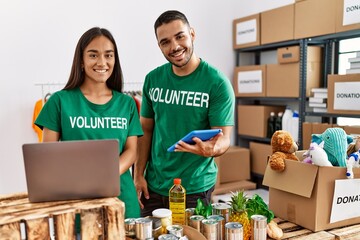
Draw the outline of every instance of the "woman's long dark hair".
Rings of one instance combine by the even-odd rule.
[[[115,60],[114,69],[112,74],[106,83],[109,88],[117,91],[122,92],[123,86],[123,76],[119,58],[117,47],[116,43],[111,33],[107,29],[96,27],[94,27],[85,32],[80,38],[76,47],[72,65],[70,76],[64,88],[65,89],[73,89],[80,86],[84,81],[85,77],[85,73],[82,69],[82,65],[84,50],[92,40],[96,37],[100,36],[104,36],[108,38],[112,42],[114,46],[115,56]]]

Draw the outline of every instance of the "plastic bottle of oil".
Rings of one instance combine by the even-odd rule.
[[[186,192],[185,188],[181,185],[181,179],[179,178],[175,178],[174,181],[174,185],[170,188],[169,193],[169,208],[172,212],[172,224],[179,224],[184,225],[185,223],[185,219],[186,199]]]

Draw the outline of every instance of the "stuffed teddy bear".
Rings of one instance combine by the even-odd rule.
[[[294,154],[298,149],[297,145],[294,141],[291,135],[288,131],[280,130],[276,131],[275,131],[271,138],[272,154],[269,159],[269,164],[271,168],[272,169],[276,171],[281,172],[285,170],[285,159],[299,161],[298,157]]]

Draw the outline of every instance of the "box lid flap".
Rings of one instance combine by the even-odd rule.
[[[269,186],[269,187],[284,191],[305,197],[310,198],[315,182],[318,170],[318,166],[313,165],[290,160],[285,160],[285,164],[286,166],[284,172],[278,172],[271,169],[269,163],[267,166],[264,177],[263,181],[263,185]]]

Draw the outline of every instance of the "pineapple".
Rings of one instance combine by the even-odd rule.
[[[243,228],[243,239],[245,240],[249,240],[251,237],[251,226],[247,211],[246,210],[246,203],[248,199],[246,195],[245,196],[244,191],[239,191],[235,193],[232,193],[231,202],[230,200],[231,206],[231,213],[229,217],[229,221],[232,222],[238,222],[242,224]]]

